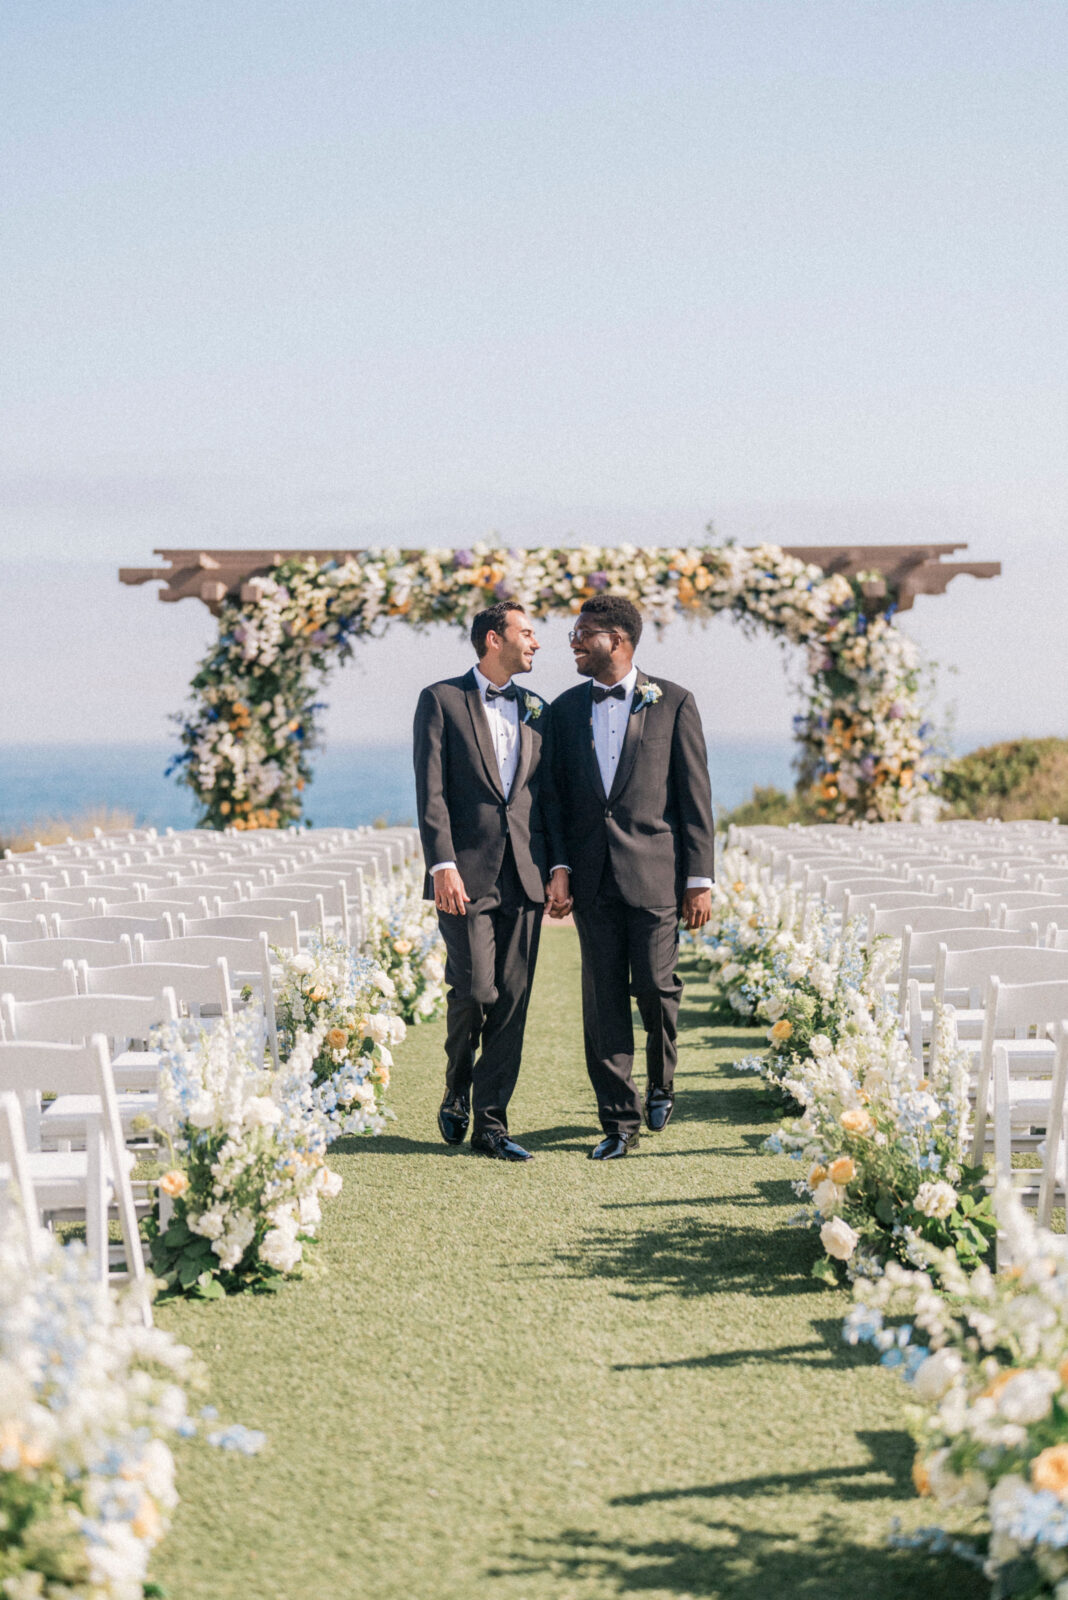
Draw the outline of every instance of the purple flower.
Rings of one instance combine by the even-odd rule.
[[[233,631],[233,637],[236,642],[243,643],[247,636],[247,631],[244,627],[238,626]]]
[[[510,598],[513,592],[510,584],[506,580],[502,580],[494,586],[493,592],[499,600]]]
[[[864,756],[859,763],[859,768],[862,774],[866,779],[870,779],[874,773],[875,765],[875,760],[873,756],[869,754]]]
[[[603,571],[599,571],[590,575],[588,581],[590,586],[597,590],[601,590],[607,587],[609,581],[608,577]]]
[[[473,555],[471,551],[467,549],[461,549],[454,552],[454,566],[462,568],[469,568],[474,564]]]
[[[905,714],[905,707],[899,702],[894,702],[891,706],[888,714],[891,719],[900,720],[904,718]]]

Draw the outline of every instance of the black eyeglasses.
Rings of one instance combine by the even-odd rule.
[[[615,630],[593,629],[571,630],[568,635],[568,642],[572,645],[600,635],[610,637],[614,636]]]

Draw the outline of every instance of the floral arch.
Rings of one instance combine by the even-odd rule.
[[[892,624],[900,593],[879,571],[832,572],[777,547],[601,548],[504,550],[478,545],[461,550],[366,550],[329,558],[305,552],[278,560],[232,595],[218,581],[185,591],[218,603],[220,635],[192,681],[192,707],[179,717],[181,750],[170,767],[201,801],[203,825],[244,829],[283,826],[298,821],[317,737],[318,696],[329,669],[351,655],[357,642],[399,623],[420,628],[440,621],[467,627],[476,611],[502,597],[519,597],[536,618],[576,613],[585,598],[605,589],[628,595],[658,628],[680,616],[704,622],[726,611],[748,629],[761,629],[805,651],[804,705],[795,720],[800,781],[826,820],[896,820],[914,816],[936,779],[937,766],[925,721],[917,647]],[[932,564],[940,578],[928,590],[939,593],[956,570],[989,577],[994,571]],[[139,583],[167,572],[126,570],[122,580]],[[207,569],[220,564],[203,553],[196,559]]]

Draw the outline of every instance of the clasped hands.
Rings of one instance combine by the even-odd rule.
[[[567,916],[572,908],[573,900],[570,889],[570,871],[565,867],[558,867],[552,873],[546,888],[545,908],[550,919],[558,920]]]

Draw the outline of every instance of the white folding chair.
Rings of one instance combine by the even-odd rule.
[[[1049,1228],[1057,1189],[1066,1194],[1065,1167],[1068,1142],[1066,1125],[1066,1087],[1068,1083],[1068,1021],[1062,1021],[1056,1029],[1056,1053],[1052,1077],[1048,1122],[1038,1199],[1038,1221],[1041,1226]],[[1002,1100],[1006,1099],[1007,1064],[1000,1061],[996,1046],[995,1053],[995,1098],[997,1102],[1000,1087]],[[996,1150],[1000,1165],[1011,1172],[1011,1125],[1007,1141],[1003,1130],[998,1151],[996,1122]]]
[[[68,995],[48,1000],[18,1002],[0,993],[0,1017],[7,1040],[42,1040],[54,1042],[79,1042],[94,1034],[105,1034],[114,1053],[110,1064],[117,1083],[127,1090],[155,1089],[158,1072],[158,1053],[133,1047],[147,1040],[156,1025],[178,1019],[178,1006],[173,990],[165,987],[161,993],[150,997],[138,995]]]
[[[97,917],[61,920],[58,916],[52,920],[52,936],[59,938],[85,938],[115,941],[126,935],[131,937],[140,932],[148,939],[159,939],[173,937],[174,925],[170,915],[145,917],[132,915],[102,915]]]
[[[945,943],[940,944],[936,959],[931,1009],[952,1005],[955,1038],[960,1042],[981,1039],[986,1016],[984,1001],[990,980],[995,977],[1001,986],[1016,986],[1068,980],[1068,953],[1032,946],[995,944],[968,949],[949,949]],[[926,1038],[932,1037],[932,1013],[920,1003],[919,984],[910,984],[909,1010],[910,1026],[919,1020]],[[937,1065],[937,1039],[932,1039],[930,1066],[932,1073]]]
[[[0,1199],[17,1220],[28,1260],[37,1264],[43,1260],[46,1248],[46,1232],[40,1224],[25,1138],[23,1119],[18,1097],[12,1090],[0,1091]]]
[[[45,1094],[77,1098],[83,1105],[84,1151],[28,1151],[27,1167],[39,1214],[78,1213],[85,1215],[89,1261],[99,1281],[107,1281],[109,1275],[108,1210],[112,1199],[116,1203],[125,1253],[126,1276],[143,1284],[146,1277],[130,1178],[133,1160],[123,1141],[106,1040],[95,1034],[87,1044],[78,1045],[41,1041],[0,1041],[0,1091],[11,1091],[19,1098],[25,1122],[27,1102],[34,1107]],[[147,1295],[143,1303],[144,1321],[151,1322]]]
[[[13,942],[0,935],[0,965],[15,964],[58,967],[68,960],[75,962],[85,960],[90,966],[129,964],[133,959],[133,949],[129,934],[115,940],[45,938]]]
[[[973,1165],[981,1165],[987,1136],[995,1046],[1001,1045],[1009,1078],[1010,1113],[1015,1118],[1017,1109],[1045,1123],[1047,1111],[1035,1116],[1036,1103],[1048,1107],[1049,1087],[1040,1093],[1035,1079],[1051,1078],[1055,1049],[1048,1030],[1068,1015],[1068,980],[1007,985],[994,976],[989,981],[984,1000],[984,1025],[980,1049],[971,1156]]]
[[[213,964],[167,961],[108,968],[90,968],[84,961],[77,968],[77,992],[86,995],[128,994],[157,997],[167,990],[173,991],[179,1007],[184,1007],[192,1016],[204,1016],[208,1010],[217,1010],[220,1015],[232,1017],[231,989],[227,961],[220,955]],[[6,973],[0,973],[0,985],[6,980]],[[170,941],[167,945],[172,946],[180,941]]]
[[[44,967],[8,964],[0,968],[0,992],[8,993],[17,1001],[48,999],[62,994],[74,994],[78,992],[74,963],[67,959],[61,967]]]
[[[183,917],[179,919],[179,937],[183,939],[203,935],[222,938],[256,939],[261,933],[267,933],[271,945],[296,951],[300,949],[300,926],[297,918],[293,915],[273,917],[263,915],[235,914],[204,919],[191,919]]]

